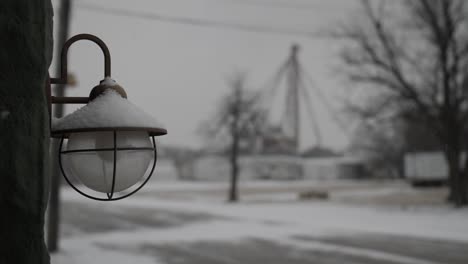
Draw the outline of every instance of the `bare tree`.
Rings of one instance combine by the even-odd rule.
[[[255,145],[255,139],[261,132],[261,127],[263,127],[264,113],[257,105],[259,95],[248,91],[245,86],[246,75],[242,73],[237,73],[227,80],[231,91],[222,98],[214,116],[214,120],[204,124],[203,132],[211,138],[216,137],[221,138],[222,147],[226,149],[229,154],[230,170],[230,187],[228,197],[228,202],[235,202],[239,200],[238,191],[238,181],[240,169],[238,160],[241,153],[252,152]]]
[[[388,177],[397,178],[404,177],[404,156],[406,152],[423,151],[435,151],[440,150],[440,144],[437,143],[437,139],[434,134],[423,125],[417,122],[412,122],[414,113],[414,109],[406,109],[402,106],[382,107],[382,99],[388,100],[388,97],[380,95],[376,98],[372,97],[367,99],[363,102],[356,103],[352,100],[348,101],[346,112],[349,118],[356,119],[360,121],[351,140],[350,150],[366,158],[369,171],[376,177]]]
[[[461,0],[367,1],[362,0],[362,21],[356,21],[340,27],[339,36],[346,40],[341,57],[347,68],[347,74],[353,82],[371,88],[380,99],[381,104],[376,109],[375,115],[407,113],[401,117],[409,121],[423,124],[427,129],[435,134],[444,153],[449,168],[450,200],[459,206],[468,204],[468,158],[462,164],[461,153],[468,148],[466,138],[468,115],[468,22],[467,1]],[[403,111],[395,111],[395,109],[406,109]]]

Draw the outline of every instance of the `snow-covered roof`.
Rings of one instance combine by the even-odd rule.
[[[62,118],[52,120],[52,134],[54,135],[73,132],[73,130],[88,129],[95,130],[113,128],[126,128],[130,129],[134,128],[145,129],[153,129],[154,135],[159,135],[166,134],[160,123],[151,116],[113,90],[108,88],[104,93],[88,103],[87,105],[80,108],[74,112]]]

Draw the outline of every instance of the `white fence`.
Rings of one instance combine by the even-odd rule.
[[[322,158],[308,158],[278,155],[266,155],[262,156],[247,156],[241,157],[239,161],[240,169],[240,179],[265,179],[284,180],[307,179],[326,179],[349,178],[359,178],[364,176],[362,161],[352,158],[344,157]],[[229,179],[230,167],[229,160],[225,157],[213,155],[201,156],[194,162],[193,173],[194,179],[203,180],[225,180]]]

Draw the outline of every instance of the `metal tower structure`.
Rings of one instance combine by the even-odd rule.
[[[299,149],[300,133],[300,102],[299,98],[300,80],[300,67],[297,55],[298,55],[299,47],[296,43],[291,48],[291,52],[287,62],[288,66],[286,74],[287,74],[287,84],[288,86],[286,95],[285,110],[284,116],[285,118],[285,123],[292,129],[293,135],[293,141],[295,152],[297,153]]]
[[[315,147],[319,148],[322,147],[322,138],[318,123],[316,112],[310,94],[311,89],[319,99],[320,103],[324,105],[326,109],[341,128],[343,126],[336,117],[327,99],[317,86],[315,86],[311,77],[309,76],[300,62],[299,57],[300,46],[296,44],[292,44],[288,57],[264,89],[264,97],[270,98],[274,98],[278,92],[280,84],[285,83],[283,112],[280,123],[276,125],[266,124],[263,136],[262,152],[266,153],[273,152],[285,152],[296,155],[300,153],[301,141],[301,132],[304,128],[302,123],[305,119],[311,125],[314,137]],[[269,105],[267,111],[277,107],[277,105]],[[307,112],[301,114],[301,110],[306,110]],[[273,100],[269,100],[267,104],[271,104]]]

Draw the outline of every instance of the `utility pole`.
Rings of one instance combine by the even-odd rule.
[[[47,237],[47,244],[50,252],[55,252],[59,250],[60,216],[60,196],[61,174],[58,164],[58,161],[56,155],[52,155],[51,162],[51,171],[50,194],[48,210]],[[70,17],[71,9],[71,0],[61,0],[59,12],[57,41],[56,43],[55,66],[57,64],[55,76],[60,76],[60,58],[61,48],[68,38],[69,34]],[[61,97],[65,96],[65,90],[66,84],[57,84],[55,91],[55,96]],[[54,107],[54,116],[58,118],[62,117],[64,113],[64,108],[63,104],[59,104]],[[53,139],[51,146],[52,153],[57,153],[59,146],[59,139]]]
[[[52,6],[50,0],[16,0],[12,1],[0,1],[1,19],[0,34],[1,38],[0,45],[0,172],[2,182],[0,186],[0,207],[2,211],[0,219],[0,263],[37,264],[49,264],[50,260],[44,241],[44,217],[48,194],[46,181],[49,173],[49,162],[48,157],[50,132],[49,127],[48,106],[45,94],[45,87],[48,69],[51,61],[53,44],[52,29]]]
[[[300,73],[300,68],[297,56],[300,46],[294,43],[291,48],[290,56],[288,60],[289,68],[287,79],[288,85],[288,92],[286,98],[286,116],[292,118],[291,123],[291,127],[293,131],[293,138],[294,148],[295,154],[299,154],[300,132],[300,103],[299,99]]]

